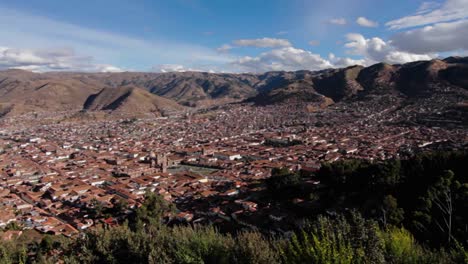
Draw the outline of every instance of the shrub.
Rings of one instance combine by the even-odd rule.
[[[282,251],[282,258],[285,263],[384,263],[383,250],[383,245],[378,233],[378,228],[374,222],[365,220],[360,215],[352,214],[350,221],[341,216],[336,219],[321,217],[308,228],[304,229],[299,235],[294,235],[290,241]]]

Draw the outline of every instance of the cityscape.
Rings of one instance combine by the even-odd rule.
[[[272,0],[268,1],[152,0],[127,1],[45,0],[0,1],[0,264],[302,264],[306,263],[347,264],[451,264],[468,263],[468,17],[468,0],[395,1],[387,0]]]

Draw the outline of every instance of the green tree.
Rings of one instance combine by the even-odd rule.
[[[452,238],[452,223],[454,207],[453,202],[452,189],[461,187],[458,182],[454,182],[454,173],[448,169],[444,174],[438,181],[435,186],[431,187],[429,194],[432,199],[433,203],[437,208],[439,212],[440,217],[434,219],[435,223],[442,233],[445,233],[447,237],[447,241],[450,245]]]
[[[90,203],[88,207],[88,211],[92,218],[101,218],[103,215],[104,208],[101,202],[99,201],[95,198],[93,198],[90,202]]]
[[[398,207],[397,199],[391,195],[388,195],[384,197],[382,204],[382,218],[384,225],[390,224],[394,225],[398,225],[403,221],[404,217],[404,211],[403,209]]]
[[[147,193],[145,196],[145,201],[135,212],[132,223],[135,228],[141,228],[146,225],[159,226],[163,221],[165,216],[175,212],[175,206],[163,199],[163,197],[154,193]]]
[[[267,179],[266,183],[269,190],[274,193],[275,192],[281,191],[285,189],[297,186],[301,183],[301,178],[299,174],[298,173],[294,173],[290,171],[286,168],[273,168],[271,177]]]
[[[119,199],[114,202],[114,205],[112,209],[112,213],[115,215],[117,215],[124,214],[128,209],[128,204],[127,200],[123,199]]]
[[[40,243],[40,250],[43,252],[48,252],[53,249],[54,243],[53,239],[48,235],[45,235],[42,239]]]

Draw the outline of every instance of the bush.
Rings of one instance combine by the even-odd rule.
[[[272,264],[280,263],[278,251],[273,248],[270,242],[263,237],[260,233],[256,232],[241,232],[236,238],[235,260],[231,263],[242,263],[261,264],[265,263]]]
[[[386,232],[382,233],[385,246],[385,256],[386,260],[390,263],[416,263],[420,262],[422,250],[419,246],[417,246],[413,237],[410,232],[403,228],[391,228]]]
[[[294,235],[290,241],[282,251],[282,259],[284,263],[384,263],[383,248],[383,244],[378,234],[378,228],[375,222],[364,220],[359,214],[352,214],[349,221],[342,217],[335,219],[321,217],[308,228],[304,229],[299,235]]]

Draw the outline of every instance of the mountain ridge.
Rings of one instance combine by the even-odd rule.
[[[443,60],[439,59],[392,65],[384,63],[378,63],[368,67],[358,66],[337,69],[265,72],[261,74],[241,73],[176,72],[166,73],[134,72],[110,73],[87,73],[57,72],[37,73],[21,70],[12,70],[0,71],[0,116],[17,115],[32,112],[65,111],[74,109],[92,111],[130,112],[136,115],[146,111],[159,111],[158,104],[165,105],[174,110],[184,111],[182,106],[201,108],[232,103],[246,102],[263,105],[307,102],[325,107],[330,104],[364,97],[385,95],[406,98],[416,98],[442,92],[448,87],[462,91],[468,90],[468,57],[449,57]],[[99,100],[116,104],[108,109],[101,107],[85,107],[87,102],[104,90],[106,97],[114,98],[114,100],[100,98]],[[124,96],[121,101],[118,105],[114,95]],[[135,101],[137,97],[143,102],[140,108]],[[130,89],[131,93],[127,95],[121,91]],[[142,98],[152,97],[149,101]]]

